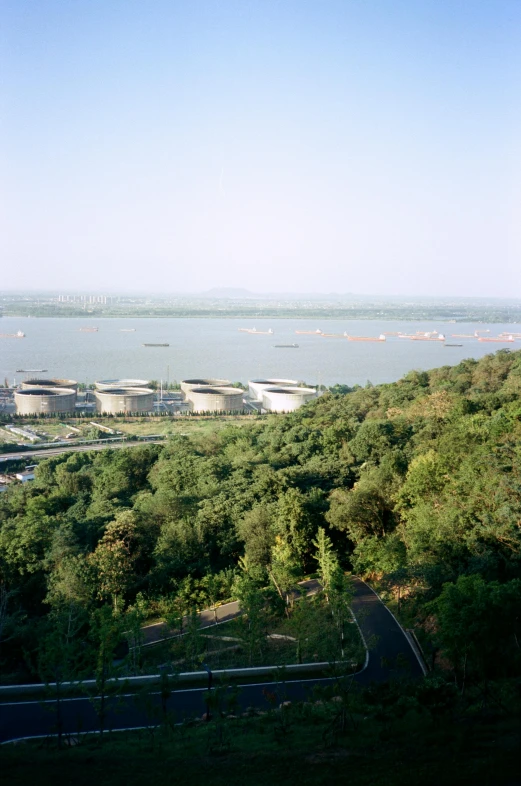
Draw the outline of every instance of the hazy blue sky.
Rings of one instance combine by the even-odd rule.
[[[0,141],[2,197],[0,240],[1,287],[120,288],[191,291],[217,286],[243,286],[253,290],[521,296],[521,1],[505,0],[138,0],[2,0],[0,40]]]

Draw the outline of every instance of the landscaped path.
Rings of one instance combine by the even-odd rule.
[[[367,584],[355,577],[353,607],[360,629],[369,648],[369,656],[363,669],[352,678],[365,687],[373,682],[382,682],[394,677],[419,678],[423,673],[421,665],[400,625]],[[28,701],[0,703],[0,742],[27,737],[48,735],[55,732],[54,700],[46,701]],[[267,708],[266,691],[274,694],[276,701],[298,701],[312,698],[313,686],[327,684],[328,680],[300,679],[277,683],[258,683],[241,686],[238,701],[243,710],[249,707]],[[150,716],[150,711],[137,701],[135,695],[128,694],[114,699],[105,724],[110,729],[134,728],[152,725],[158,721]],[[98,729],[98,721],[91,701],[85,697],[63,700],[63,729],[72,734]],[[204,696],[207,688],[176,690],[168,701],[168,707],[176,721],[201,715],[205,712]],[[157,692],[150,697],[159,711],[160,697]]]

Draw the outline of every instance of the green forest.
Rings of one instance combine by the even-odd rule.
[[[0,559],[1,581],[0,654],[3,683],[42,679],[42,651],[48,638],[58,635],[68,646],[86,638],[96,642],[103,616],[124,618],[123,628],[151,617],[173,618],[233,597],[247,602],[259,591],[282,606],[301,577],[317,572],[331,589],[345,570],[373,579],[404,620],[416,628],[431,660],[446,663],[461,685],[466,679],[514,675],[519,668],[521,587],[521,353],[502,350],[491,356],[425,372],[412,371],[396,383],[350,389],[344,386],[293,413],[190,436],[175,436],[164,444],[112,451],[66,454],[39,463],[34,483],[14,486],[0,497]]]

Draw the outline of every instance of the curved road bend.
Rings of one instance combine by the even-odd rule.
[[[200,629],[204,629],[232,620],[240,615],[240,608],[237,600],[218,606],[213,609],[205,609],[199,613],[199,623]],[[142,627],[143,639],[143,647],[151,646],[176,637],[180,635],[180,631],[169,628],[166,623],[160,622]],[[320,591],[321,587],[320,582],[315,579],[310,579],[298,583],[302,588],[306,589],[308,595],[312,595]],[[183,617],[183,629],[188,622],[188,616]],[[300,594],[295,591],[295,595]]]
[[[418,678],[424,673],[402,629],[391,614],[366,583],[354,577],[354,591],[353,610],[369,650],[368,665],[354,676],[358,684],[366,686],[374,682],[382,682],[394,677]],[[0,703],[0,742],[31,736],[44,736],[55,732],[56,721],[54,711],[54,700]],[[243,710],[250,706],[267,708],[265,690],[275,693],[277,701],[288,700],[304,700],[310,697],[313,687],[318,684],[327,684],[327,680],[310,679],[289,681],[283,684],[266,683],[241,686],[238,701]],[[130,694],[113,699],[106,721],[106,729],[136,728],[158,723],[139,703],[134,695]],[[64,731],[71,734],[95,730],[99,727],[92,703],[86,698],[64,699],[62,706]],[[205,711],[204,696],[206,688],[176,691],[168,701],[168,708],[176,722],[188,718],[202,715]],[[147,699],[152,699],[158,712],[160,705],[159,695],[155,693]]]

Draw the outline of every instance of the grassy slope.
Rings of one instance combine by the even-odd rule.
[[[493,724],[484,721],[464,724],[451,723],[441,728],[421,724],[415,718],[389,730],[376,721],[358,716],[356,729],[335,738],[323,737],[331,716],[302,717],[296,709],[293,717],[287,717],[287,734],[282,733],[278,712],[263,717],[230,721],[221,730],[213,723],[179,729],[167,735],[159,731],[106,735],[102,748],[95,737],[90,737],[77,746],[60,751],[46,743],[22,744],[0,748],[2,769],[10,786],[33,783],[37,772],[39,786],[70,784],[77,786],[120,786],[140,786],[146,783],[181,783],[185,786],[245,784],[259,786],[283,784],[287,786],[344,783],[366,786],[415,786],[419,784],[464,784],[470,786],[513,786],[519,782],[519,723],[511,720]]]

